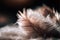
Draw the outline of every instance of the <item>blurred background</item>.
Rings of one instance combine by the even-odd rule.
[[[4,26],[11,23],[15,23],[17,19],[16,14],[18,11],[19,10],[23,11],[21,10],[24,8],[32,8],[33,9],[37,7],[43,5],[41,4],[45,4],[50,7],[53,8],[53,7],[57,10],[58,10],[59,13],[60,11],[60,0],[0,0],[0,27]]]

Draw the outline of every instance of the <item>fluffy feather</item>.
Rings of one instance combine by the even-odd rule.
[[[53,40],[54,38],[53,37],[49,38],[46,39],[47,32],[48,34],[50,31],[55,29],[55,30],[59,31],[60,29],[60,27],[57,27],[60,25],[58,24],[60,17],[59,18],[60,13],[59,16],[57,12],[54,11],[56,10],[53,10],[48,7],[44,5],[44,6],[38,8],[34,10],[30,9],[25,10],[24,8],[23,10],[23,14],[21,11],[17,11],[20,13],[17,13],[17,15],[18,19],[16,23],[12,25],[8,25],[2,28],[0,28],[0,40],[46,40],[44,39],[49,40]],[[58,21],[58,22],[57,23],[57,21]],[[16,25],[17,24],[19,25]],[[58,30],[58,28],[59,28],[59,29]]]

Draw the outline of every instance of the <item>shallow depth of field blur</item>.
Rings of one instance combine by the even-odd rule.
[[[59,9],[60,5],[60,0],[0,0],[0,27],[4,26],[11,23],[15,23],[17,19],[16,14],[18,11],[19,10],[23,11],[21,10],[24,8],[28,9],[26,8],[32,8],[33,9],[37,7],[43,5],[41,4],[45,4],[50,7],[53,8],[53,7],[57,10],[58,10],[59,13],[60,11],[60,7]]]

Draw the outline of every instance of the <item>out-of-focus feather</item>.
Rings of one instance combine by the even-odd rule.
[[[23,14],[21,11],[17,11],[20,13],[17,13],[17,15],[18,19],[16,23],[10,26],[11,25],[8,25],[2,28],[0,28],[0,39],[3,40],[3,39],[10,40],[46,40],[44,39],[49,40],[53,40],[53,38],[46,38],[48,39],[44,38],[46,35],[46,33],[54,29],[58,30],[59,32],[57,22],[56,20],[60,21],[59,20],[60,18],[59,17],[60,13],[58,16],[58,12],[54,12],[56,11],[51,9],[47,6],[45,5],[41,7],[34,10],[30,9],[25,10],[24,8],[23,10]],[[54,15],[51,15],[52,14]],[[57,15],[56,16],[56,14],[57,14]],[[51,18],[51,16],[52,16],[52,17]],[[19,25],[16,25],[17,24]],[[59,29],[60,29],[60,28],[59,27]]]

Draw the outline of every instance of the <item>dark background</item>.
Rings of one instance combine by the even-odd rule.
[[[23,11],[21,10],[24,8],[30,8],[34,9],[35,7],[40,6],[43,4],[45,4],[50,7],[53,8],[53,7],[57,10],[58,10],[59,13],[60,11],[60,0],[22,0],[24,1],[20,0],[21,1],[17,0],[0,0],[0,11],[1,13],[0,14],[8,15],[7,16],[9,19],[10,20],[9,23],[15,23],[17,19],[16,14],[18,11],[19,10]]]

